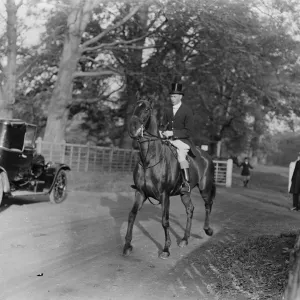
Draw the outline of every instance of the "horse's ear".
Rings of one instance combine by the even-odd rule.
[[[135,95],[137,100],[141,99],[140,98],[140,92],[138,90]]]
[[[149,100],[151,104],[152,107],[154,107],[156,100],[156,94],[154,93],[149,96]]]

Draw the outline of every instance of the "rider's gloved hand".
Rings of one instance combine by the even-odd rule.
[[[164,137],[168,138],[170,137],[173,136],[173,131],[165,131],[161,133],[164,135],[162,136],[166,136]]]

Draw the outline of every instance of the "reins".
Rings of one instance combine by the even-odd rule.
[[[162,154],[163,149],[161,149],[161,151],[159,155],[159,161],[154,164],[150,166],[146,166],[146,160],[149,152],[150,146],[150,142],[153,142],[158,140],[162,140],[163,139],[158,136],[154,135],[147,132],[147,134],[151,137],[155,137],[153,138],[148,138],[144,136],[146,135],[142,136],[146,139],[143,140],[137,139],[140,150],[140,157],[142,161],[142,165],[144,169],[145,170],[153,167],[157,165],[161,162],[163,158],[161,154]],[[142,152],[142,149],[141,144],[146,143],[144,142],[148,142],[148,145],[146,154],[143,158]]]
[[[148,169],[152,168],[156,166],[163,160],[163,155],[164,147],[162,144],[161,150],[158,156],[158,161],[153,164],[149,166],[146,165],[147,158],[150,150],[150,143],[152,142],[159,141],[163,144],[167,145],[170,149],[173,155],[176,157],[176,151],[173,151],[172,147],[170,146],[169,141],[167,138],[163,138],[158,135],[154,134],[151,133],[146,130],[145,129],[145,125],[151,120],[152,114],[152,106],[150,105],[151,106],[146,109],[150,110],[150,114],[143,120],[144,119],[138,117],[135,113],[138,106],[136,106],[133,112],[132,117],[136,118],[141,124],[141,128],[140,126],[141,133],[140,137],[136,138],[137,142],[138,142],[140,155],[140,160],[139,164],[141,165],[144,170],[144,174],[145,174],[147,169]],[[148,143],[148,147],[147,147],[145,155],[143,155],[142,148],[142,144],[147,142]],[[159,202],[157,204],[153,203],[149,197],[147,197],[147,198],[152,205],[159,205],[160,201],[156,200]],[[141,100],[136,103],[147,103],[149,102],[145,100]],[[144,175],[144,186],[146,189],[146,176]]]

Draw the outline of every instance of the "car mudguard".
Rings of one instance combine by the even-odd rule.
[[[72,171],[71,170],[71,169],[68,165],[61,163],[47,163],[48,166],[45,173],[47,179],[46,182],[46,187],[48,190],[49,188],[48,193],[50,193],[53,187],[56,180],[58,174],[60,170]]]
[[[0,166],[0,174],[3,185],[3,192],[6,193],[10,193],[10,184],[8,178],[8,176],[6,170],[4,168]]]

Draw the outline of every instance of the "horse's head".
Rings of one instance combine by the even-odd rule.
[[[143,97],[141,98],[139,97],[135,107],[132,115],[129,121],[128,127],[128,131],[131,138],[137,139],[143,136],[145,131],[146,131],[151,134],[155,134],[151,131],[151,124],[153,113],[153,102],[151,98],[152,97]]]

